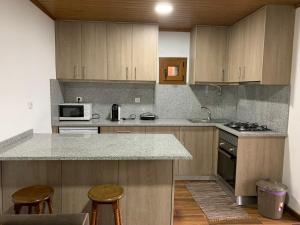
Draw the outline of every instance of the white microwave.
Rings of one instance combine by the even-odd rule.
[[[92,119],[92,104],[84,103],[66,103],[62,104],[59,104],[59,120],[62,121],[88,121]]]

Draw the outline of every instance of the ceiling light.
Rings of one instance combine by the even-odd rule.
[[[157,13],[161,15],[165,15],[169,14],[173,11],[173,7],[170,3],[164,2],[160,3],[158,3],[155,7],[156,14]]]

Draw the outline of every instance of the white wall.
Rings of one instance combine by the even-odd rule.
[[[184,57],[188,58],[187,65],[187,76],[189,73],[189,64],[190,44],[190,32],[166,32],[163,31],[159,32],[159,57]],[[187,78],[189,77],[188,75]]]
[[[289,118],[288,137],[286,141],[285,151],[284,168],[283,182],[289,187],[289,201],[288,205],[298,213],[300,213],[300,149],[299,145],[300,131],[300,8],[298,8],[296,12],[295,30],[294,41],[293,63],[292,68],[291,91],[290,99]]]
[[[41,11],[28,0],[0,0],[0,84],[0,141],[25,131],[33,128],[35,132],[40,132],[42,133],[51,131],[50,89],[49,78],[55,78],[55,32],[54,21]],[[31,101],[34,107],[30,111],[28,105]]]

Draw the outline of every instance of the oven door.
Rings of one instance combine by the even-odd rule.
[[[219,147],[218,152],[218,165],[217,170],[218,174],[228,185],[234,189],[235,189],[236,173],[236,157],[225,150]]]
[[[59,105],[59,114],[60,120],[84,120],[84,105]]]

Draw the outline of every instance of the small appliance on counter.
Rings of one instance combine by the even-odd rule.
[[[121,114],[120,110],[121,112],[121,108],[120,105],[116,104],[113,104],[111,110],[111,121],[120,121],[121,117],[121,115],[119,114]]]
[[[90,103],[66,103],[62,104],[59,104],[59,120],[62,121],[88,121],[92,119],[92,104]]]
[[[152,113],[148,112],[146,113],[142,113],[140,116],[140,120],[154,120],[158,118],[158,116]]]

